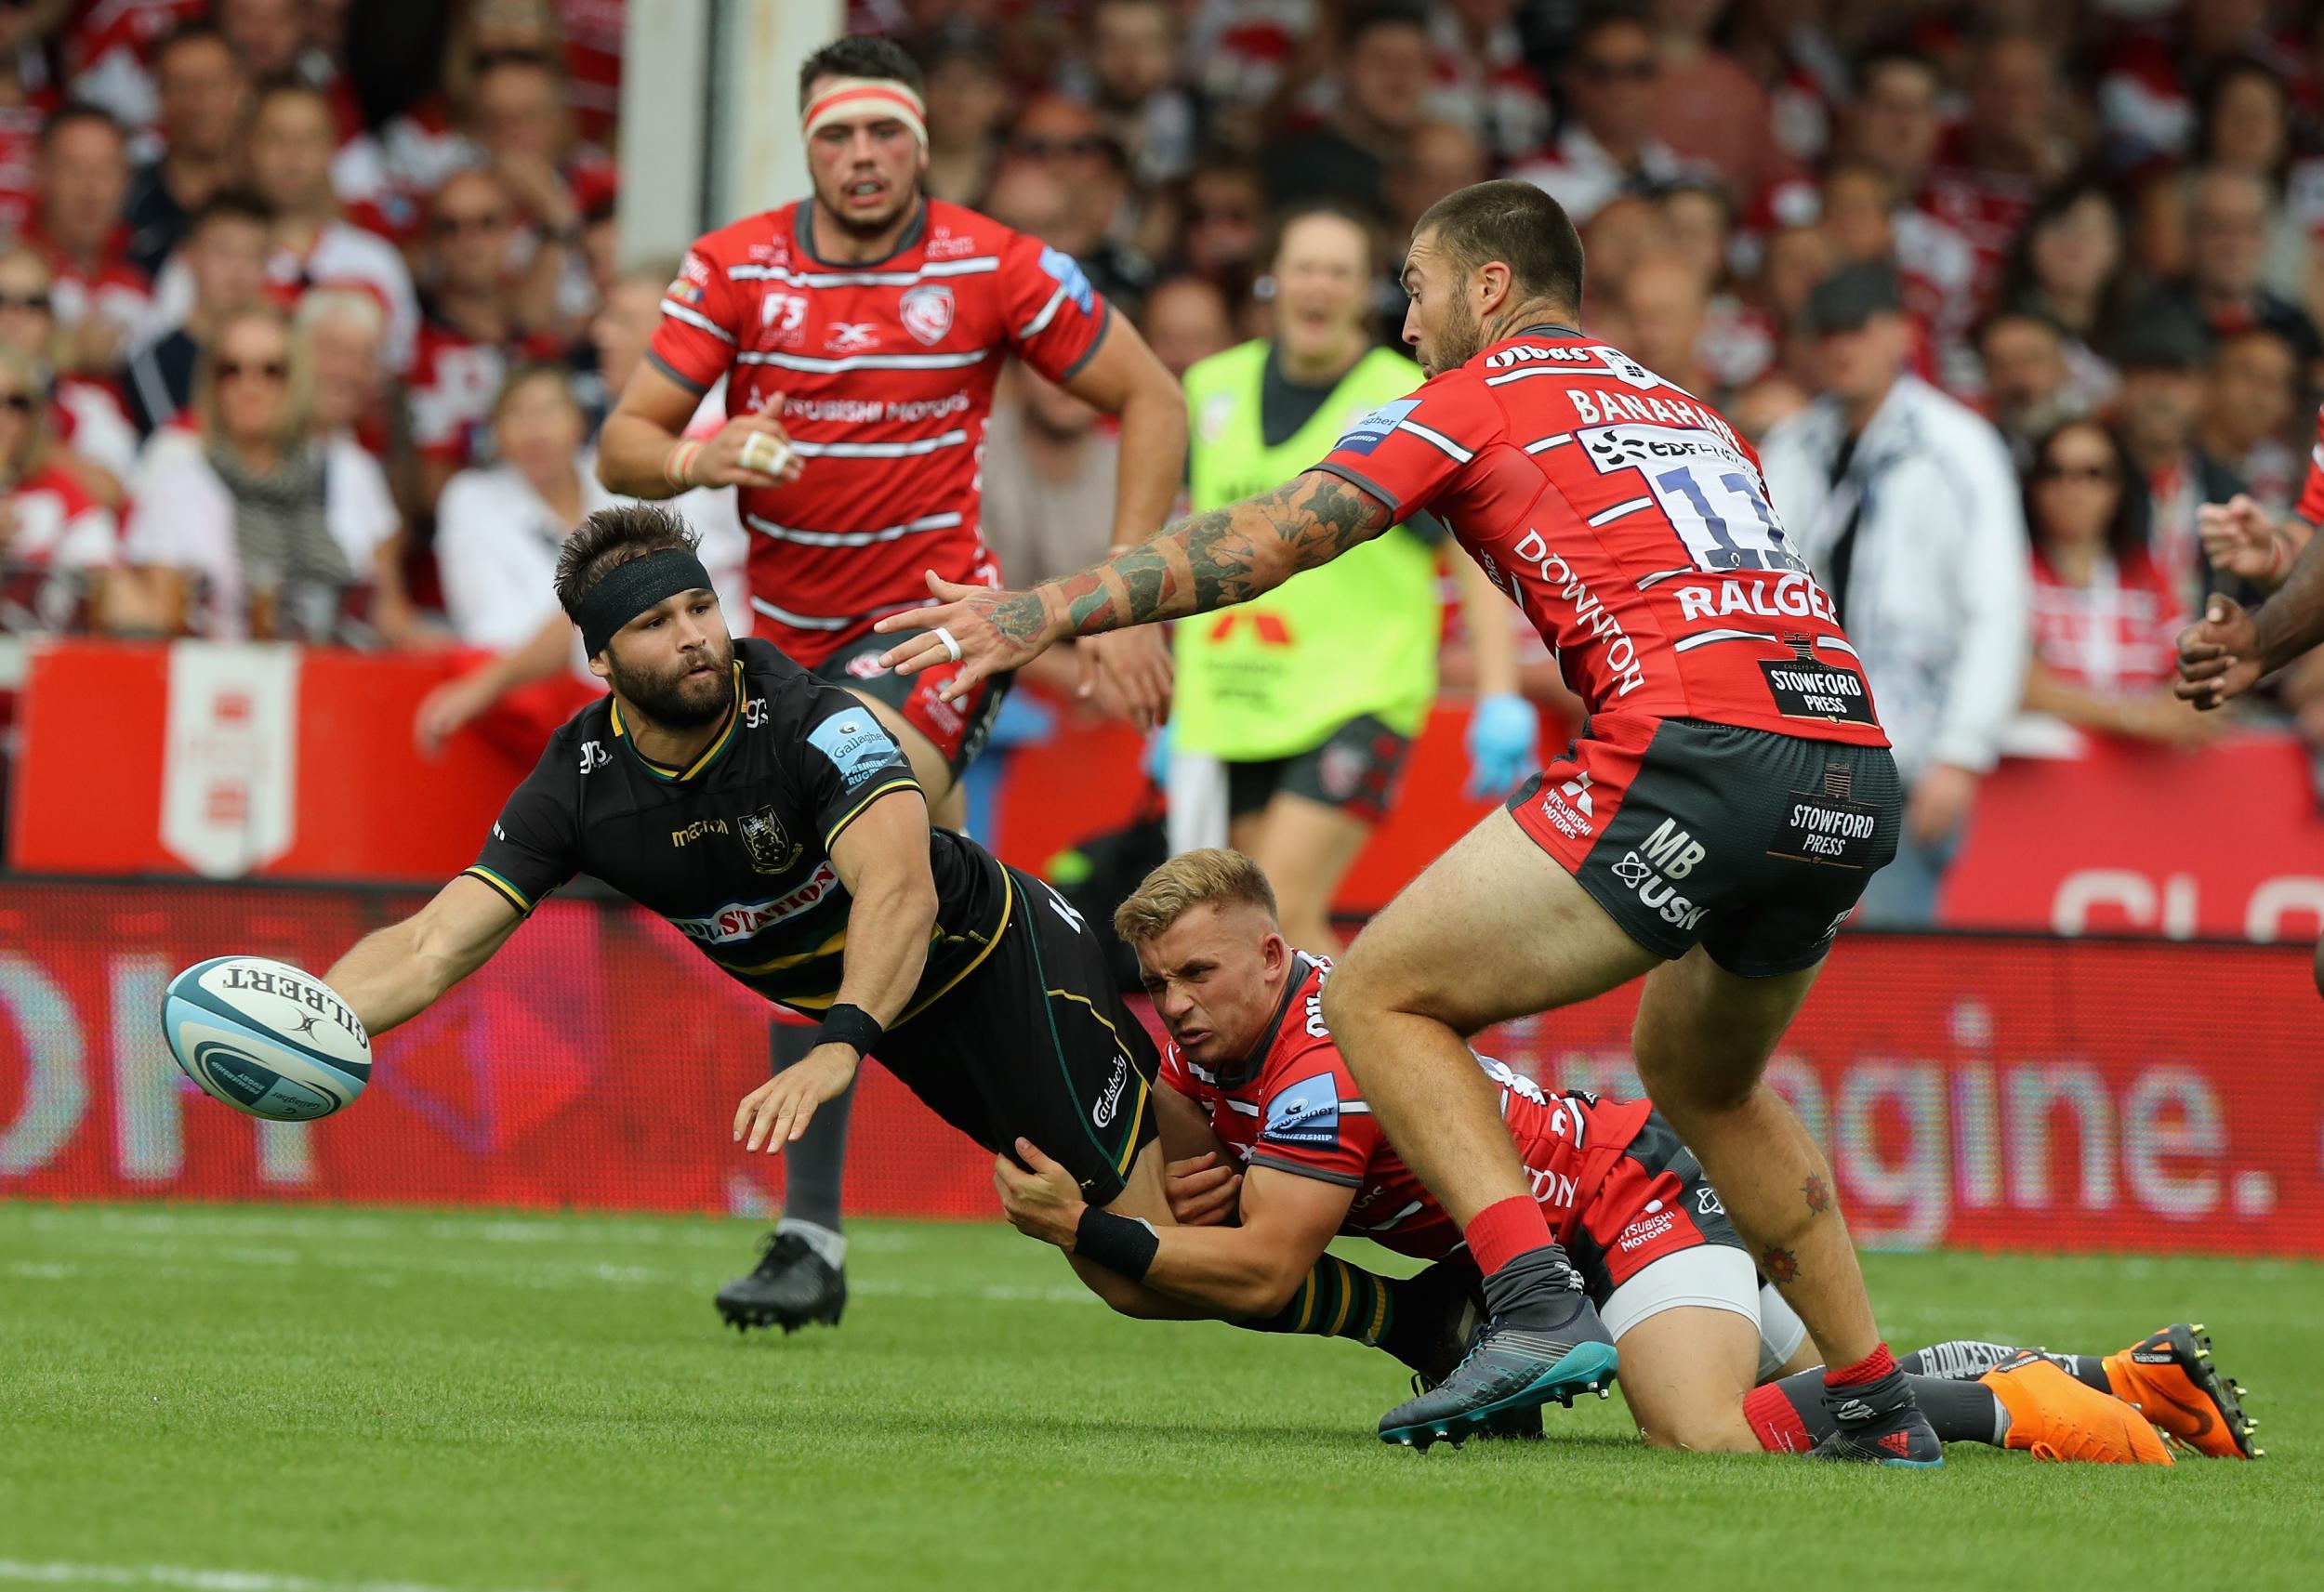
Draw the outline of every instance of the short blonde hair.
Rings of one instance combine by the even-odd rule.
[[[1263,872],[1254,861],[1239,851],[1223,849],[1202,849],[1179,854],[1150,872],[1134,893],[1122,902],[1113,916],[1114,930],[1123,941],[1132,944],[1154,939],[1169,929],[1185,913],[1200,904],[1242,902],[1261,907],[1272,919],[1277,915],[1277,900]]]

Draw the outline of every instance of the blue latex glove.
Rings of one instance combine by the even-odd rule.
[[[1155,784],[1167,787],[1172,749],[1172,738],[1170,724],[1167,720],[1148,735],[1142,760],[1142,770],[1148,780]]]
[[[1502,796],[1538,764],[1537,750],[1538,721],[1535,709],[1524,697],[1513,693],[1498,693],[1479,699],[1472,712],[1465,742],[1472,768],[1465,794],[1473,800]]]

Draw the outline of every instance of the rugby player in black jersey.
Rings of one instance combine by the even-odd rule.
[[[1063,899],[955,833],[931,827],[923,792],[898,744],[853,694],[816,679],[763,640],[732,640],[686,523],[667,509],[638,504],[595,512],[563,545],[556,590],[612,694],[568,720],[505,807],[475,862],[413,917],[366,937],[327,971],[326,981],[376,1034],[413,1018],[489,958],[546,895],[577,873],[591,875],[675,924],[718,967],[769,1000],[820,1020],[815,1048],[742,1099],[731,1125],[737,1143],[773,1153],[801,1136],[817,1109],[847,1089],[864,1055],[873,1054],[941,1116],[989,1151],[1005,1151],[1022,1135],[1067,1165],[1092,1209],[1072,1263],[1139,1274],[1169,1217],[1150,1092],[1157,1058],[1146,1033],[1122,1005],[1100,942]]]

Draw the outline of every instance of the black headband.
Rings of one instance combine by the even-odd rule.
[[[617,631],[642,613],[668,599],[692,590],[712,588],[712,582],[695,554],[683,548],[667,548],[623,563],[601,578],[582,600],[575,620],[581,630],[586,654],[592,657],[603,651]]]

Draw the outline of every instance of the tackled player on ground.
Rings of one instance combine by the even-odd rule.
[[[1231,850],[1184,852],[1153,871],[1115,914],[1169,1035],[1155,1100],[1178,1226],[1163,1230],[1145,1272],[1110,1278],[1099,1291],[1118,1311],[1143,1318],[1200,1312],[1263,1330],[1352,1337],[1388,1349],[1433,1381],[1451,1366],[1411,1352],[1444,1337],[1444,1301],[1468,1306],[1480,1283],[1458,1228],[1384,1140],[1321,1017],[1329,966],[1284,941],[1269,879],[1252,860]],[[1575,1260],[1622,1358],[1621,1389],[1649,1443],[1702,1452],[1803,1452],[1833,1430],[1802,1324],[1773,1290],[1763,1286],[1712,1187],[1665,1120],[1644,1102],[1547,1089],[1495,1060],[1480,1059],[1536,1202]],[[2046,1355],[1982,1341],[1940,1344],[1900,1358],[1939,1436],[2080,1461],[2169,1463],[2158,1427],[2198,1454],[2249,1455],[2251,1426],[2197,1329],[2181,1324],[2111,1356]],[[1006,1211],[1022,1230],[1071,1252],[1083,1213],[1068,1173],[1028,1143],[995,1167]],[[1325,1252],[1334,1236],[1362,1237],[1433,1265],[1418,1279],[1394,1283]]]

